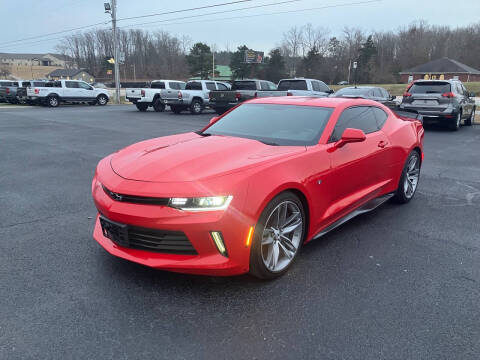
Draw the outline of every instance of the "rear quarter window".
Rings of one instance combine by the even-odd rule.
[[[165,83],[163,82],[152,82],[151,84],[151,88],[156,89],[165,89]]]
[[[234,81],[232,88],[232,90],[255,90],[257,89],[255,81]]]
[[[185,89],[186,90],[202,90],[202,84],[199,82],[190,82],[186,84]]]

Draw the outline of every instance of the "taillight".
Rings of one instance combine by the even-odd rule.
[[[445,92],[447,93],[443,93],[442,96],[443,97],[451,98],[455,97],[455,94],[452,92]]]
[[[412,94],[408,92],[404,92],[403,95],[403,97],[408,97],[412,96]]]
[[[182,99],[183,97],[183,95],[181,91],[179,91],[178,94],[178,99]]]
[[[141,97],[145,97],[145,90],[142,89],[141,92]]]
[[[293,93],[289,92],[287,92],[287,96],[293,96]]]
[[[8,88],[6,88],[6,94],[8,95],[10,91],[10,89]]]
[[[241,96],[241,94],[237,92],[236,94],[235,92],[235,97],[237,101],[239,101]]]
[[[39,94],[39,89],[35,88],[34,91],[35,94]]]

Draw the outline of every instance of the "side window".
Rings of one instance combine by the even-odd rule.
[[[376,118],[370,106],[358,106],[349,108],[343,111],[339,118],[337,122],[330,138],[330,142],[338,141],[341,137],[345,129],[348,128],[360,129],[366,134],[372,133],[378,131],[378,127]]]
[[[271,90],[277,90],[277,88],[276,84],[272,83],[273,82],[268,82],[270,89]]]
[[[165,82],[161,81],[156,81],[151,83],[150,87],[156,89],[165,89]]]
[[[320,88],[321,93],[322,92],[329,92],[330,90],[330,89],[326,84],[321,81],[318,81],[318,84]]]
[[[217,83],[218,90],[228,90],[227,86],[225,86],[225,85],[221,83]]]
[[[270,90],[269,84],[267,82],[263,81],[261,81],[260,84],[261,90]]]
[[[383,96],[381,91],[379,90],[381,89],[376,88],[374,90],[373,88],[374,97],[382,98],[385,96]]]
[[[65,81],[65,87],[68,88],[78,88],[79,86],[78,87],[78,82],[72,81]]]
[[[88,84],[84,82],[78,82],[78,87],[83,89],[90,90],[93,88]]]
[[[216,86],[215,83],[211,82],[207,82],[206,84],[206,88],[209,90],[216,90]]]
[[[386,97],[384,98],[389,99],[391,97],[389,93],[384,89],[382,87],[381,91],[383,95],[383,97]]]
[[[180,83],[176,82],[169,82],[169,85],[170,89],[176,90],[180,90]]]
[[[319,82],[315,81],[312,81],[312,87],[313,91],[317,91],[319,92],[321,91],[320,88]]]
[[[462,92],[465,96],[468,96],[468,93],[466,89],[462,83],[460,83],[461,88]]]
[[[377,107],[372,107],[371,109],[375,117],[377,126],[377,129],[380,130],[382,129],[388,117],[387,113],[383,110]]]

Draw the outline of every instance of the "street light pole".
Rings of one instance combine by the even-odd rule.
[[[120,72],[119,67],[118,44],[118,38],[116,33],[117,31],[116,24],[117,20],[116,17],[117,7],[116,0],[111,0],[112,12],[111,11],[112,21],[113,38],[114,50],[114,61],[115,59],[114,68],[114,75],[116,91],[116,101],[118,105],[120,102]]]

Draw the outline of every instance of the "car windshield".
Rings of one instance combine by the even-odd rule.
[[[306,81],[304,80],[281,80],[278,85],[278,90],[282,91],[291,90],[308,90]]]
[[[317,144],[320,137],[333,111],[333,108],[322,107],[287,105],[275,104],[244,104],[224,116],[217,122],[212,125],[203,132],[203,135],[220,135],[233,136],[257,140],[270,145],[293,146],[305,146]]]
[[[254,81],[236,81],[233,83],[232,90],[256,90],[256,82]]]
[[[441,94],[446,93],[451,91],[450,83],[446,82],[419,82],[413,84],[408,91],[409,93],[414,94]]]
[[[338,90],[334,95],[334,96],[339,97],[344,96],[348,97],[357,96],[367,97],[372,96],[372,89],[368,88],[345,88]]]

